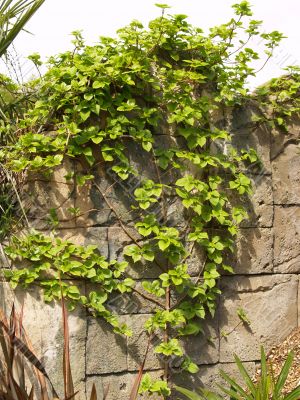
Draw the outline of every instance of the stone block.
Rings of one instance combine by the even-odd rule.
[[[84,186],[77,187],[75,204],[80,210],[80,215],[76,220],[77,226],[85,227],[97,225],[110,226],[118,222],[118,218],[121,218],[124,223],[127,223],[131,221],[135,218],[136,214],[131,208],[131,206],[134,202],[133,192],[135,188],[134,186],[135,182],[128,181],[124,181],[114,178],[109,175],[109,169],[105,173],[102,168],[97,168],[94,172],[95,178],[91,181],[87,182]]]
[[[232,109],[226,110],[228,111],[226,112],[231,111],[231,127],[235,134],[244,129],[249,129],[254,128],[255,124],[252,119],[260,110],[258,106],[253,103],[251,104],[247,103],[249,104],[238,105],[236,106]],[[222,115],[224,113],[221,113],[221,117]]]
[[[131,205],[137,205],[135,200],[134,193],[135,189],[142,185],[143,181],[147,179],[168,184],[175,182],[179,176],[178,171],[172,169],[164,171],[157,168],[153,160],[152,153],[148,153],[141,151],[140,146],[132,142],[128,148],[128,158],[131,166],[139,172],[135,175],[130,175],[128,179],[124,180],[118,177],[111,167],[104,169],[102,164],[95,167],[92,172],[94,176],[93,180],[89,181],[83,186],[76,188],[76,199],[75,204],[80,210],[81,215],[77,219],[77,226],[92,226],[97,225],[110,226],[116,224],[120,217],[124,223],[136,221],[139,217],[139,211],[133,209]],[[171,225],[174,225],[182,222],[178,215],[178,208],[183,212],[183,208],[180,202],[175,202],[173,196],[166,196],[169,204],[168,211]],[[158,203],[154,203],[147,211],[157,214],[162,215],[162,208]],[[165,141],[172,141],[170,137],[162,135],[158,137],[158,141],[163,146]]]
[[[75,207],[79,209],[79,214],[76,220],[76,225],[79,227],[91,227],[97,225],[107,226],[115,222],[116,218],[100,193],[91,181],[89,181],[83,186],[77,187],[76,192]],[[107,186],[103,187],[103,193],[108,188],[109,184],[107,182]],[[101,186],[104,186],[103,181]]]
[[[256,276],[224,277],[222,281],[222,286],[223,298],[220,304],[219,314],[220,322],[220,362],[228,362],[232,361],[234,352],[244,361],[251,361],[260,359],[260,345],[264,345],[267,352],[274,345],[278,344],[282,340],[297,326],[297,301],[298,279],[295,275],[278,275],[268,276]],[[242,323],[237,313],[238,309],[244,310],[250,321],[250,325]]]
[[[134,243],[130,237],[124,231],[121,227],[110,227],[108,230],[108,240],[109,254],[111,260],[116,259],[120,261],[124,260],[123,251],[126,246]],[[131,277],[135,279],[150,279],[157,278],[163,271],[161,267],[161,260],[158,260],[159,265],[153,262],[143,260],[135,263],[131,262],[127,273]],[[140,239],[136,230],[132,228],[126,227],[130,235],[136,240]],[[130,261],[130,259],[126,257],[126,261]]]
[[[68,240],[75,244],[82,246],[92,245],[96,245],[99,251],[103,256],[108,258],[109,253],[108,248],[107,238],[108,232],[107,228],[99,227],[93,227],[89,228],[80,228],[64,230],[59,231],[59,234],[63,239]]]
[[[234,252],[228,256],[228,264],[233,267],[236,274],[246,274],[244,275],[252,274],[271,273],[273,269],[273,228],[240,228],[236,240]]]
[[[174,183],[180,176],[180,171],[173,168],[167,168],[166,170],[158,169],[153,158],[152,152],[148,153],[143,150],[141,152],[141,147],[139,144],[131,142],[128,148],[128,156],[131,165],[138,173],[135,187],[144,179],[150,179],[156,182],[160,181],[165,184]],[[178,147],[182,149],[187,149],[185,139],[177,135],[175,137],[168,126],[165,127],[159,126],[159,131],[155,136],[155,149],[168,149]]]
[[[129,268],[127,272],[129,276],[135,279],[156,279],[160,274],[164,272],[164,266],[166,261],[158,254],[155,261],[151,262],[144,260],[134,263],[127,257],[125,257],[126,261],[130,262]],[[110,227],[108,230],[108,243],[110,259],[116,259],[120,261],[124,260],[123,251],[126,246],[134,243],[121,227]],[[188,269],[191,276],[198,276],[199,272],[203,270],[203,264],[205,260],[205,255],[199,247],[195,246],[190,257],[187,260]],[[140,238],[136,230],[132,228],[126,227],[129,231],[130,235],[140,242]]]
[[[193,375],[183,372],[181,372],[172,376],[172,380],[179,386],[196,392],[198,388],[203,388],[207,389],[216,393],[222,394],[221,390],[217,386],[218,384],[227,387],[226,383],[220,376],[220,370],[222,370],[236,380],[240,384],[244,383],[243,382],[237,367],[235,363],[222,363],[215,365],[210,365],[200,366],[198,373]],[[251,377],[255,375],[256,366],[255,362],[245,362],[244,365]],[[177,400],[178,398],[175,393],[177,393],[176,390],[171,400]]]
[[[135,377],[134,374],[126,373],[122,374],[107,376],[98,376],[88,377],[86,382],[87,392],[87,399],[90,399],[90,397],[93,385],[94,383],[97,393],[97,399],[103,399],[106,393],[105,400],[114,400],[116,399],[121,400],[129,399],[130,393],[134,384]]]
[[[60,304],[56,302],[49,304],[45,304],[42,297],[42,292],[37,288],[17,289],[13,292],[7,283],[0,283],[0,306],[9,315],[13,301],[19,313],[23,305],[23,324],[35,353],[45,367],[55,388],[59,395],[63,396],[63,345],[64,341],[63,332],[62,313]],[[79,308],[69,314],[68,319],[70,335],[70,352],[72,372],[75,389],[82,393],[79,398],[84,400],[85,359],[85,348],[86,326],[85,313],[83,309]]]
[[[195,337],[189,337],[182,340],[182,346],[197,364],[208,364],[218,362],[219,356],[218,322],[215,320],[204,323],[204,333]],[[127,353],[128,371],[137,371],[142,363],[145,356],[149,338],[144,328],[145,323],[152,315],[143,314],[145,315],[129,315],[122,319],[132,330],[134,336],[127,338]],[[163,367],[164,360],[158,355],[154,354],[154,348],[161,342],[162,338],[157,336],[151,339],[148,355],[146,359],[145,370],[156,370]],[[175,369],[180,361],[179,356],[178,359],[171,360],[170,368]]]
[[[140,239],[138,232],[133,228],[126,226],[126,231],[121,227],[118,226],[108,227],[108,242],[110,258],[111,260],[116,259],[121,259],[123,256],[123,251],[125,247],[129,245],[134,244],[134,240],[137,241]]]
[[[265,125],[255,126],[251,119],[254,114],[254,110],[250,107],[238,107],[233,111],[232,118],[232,129],[233,133],[232,138],[232,145],[239,150],[248,150],[252,147],[257,153],[263,166],[262,168],[257,164],[250,167],[251,171],[266,174],[271,174],[270,153],[270,147],[271,133],[269,128]]]
[[[271,135],[271,140],[270,144],[271,152],[271,161],[277,158],[279,154],[283,153],[286,147],[292,144],[296,144],[299,139],[300,134],[299,123],[299,116],[293,116],[288,122],[288,133],[283,133],[278,130],[274,129]]]
[[[300,169],[299,144],[291,144],[284,147],[282,152],[278,154],[276,158],[272,162],[272,172],[274,196],[274,203],[283,205],[294,204],[300,204]]]
[[[137,373],[124,373],[120,374],[107,376],[92,376],[87,378],[86,385],[87,399],[89,400],[91,391],[94,383],[97,391],[98,399],[102,399],[105,393],[107,395],[106,400],[127,400],[130,398],[130,394],[135,383],[137,377]],[[139,395],[137,399],[154,400],[161,400],[160,396],[153,395],[149,397],[146,393],[144,396]],[[150,371],[150,376],[154,379],[159,379],[162,374],[162,371]]]
[[[300,321],[300,279],[299,279],[298,294],[298,321]]]
[[[1,244],[0,245],[0,277],[1,280],[1,271],[2,273],[1,268],[3,270],[10,267],[10,262],[4,251],[4,248],[7,243],[3,243]]]
[[[206,255],[202,248],[196,244],[195,245],[190,256],[186,261],[186,263],[188,266],[188,271],[191,276],[194,277],[198,276],[202,271],[206,261]]]
[[[203,333],[196,336],[188,336],[182,339],[182,343],[187,355],[191,357],[193,361],[198,365],[204,364],[213,364],[219,362],[219,328],[218,319],[216,318],[213,319],[207,318],[207,320],[203,321]]]
[[[139,315],[127,316],[126,321],[128,325],[132,330],[133,336],[128,338],[127,344],[128,346],[128,371],[138,371],[143,362],[146,353],[149,340],[149,336],[145,331],[144,325],[151,315]],[[145,366],[144,370],[155,370],[163,368],[163,361],[160,355],[154,353],[154,348],[161,342],[162,338],[157,337],[153,337],[150,341],[149,347],[149,351],[147,355]]]
[[[66,181],[65,176],[73,170],[72,163],[69,161],[65,161],[63,165],[57,167],[49,178],[46,178],[42,175],[34,174],[30,174],[26,177],[26,181],[23,188],[22,201],[28,218],[32,227],[41,230],[49,229],[51,226],[51,218],[49,219],[51,210],[55,214],[60,226],[66,228],[71,228],[75,226],[75,220],[74,215],[68,210],[75,207],[74,192],[74,184]]]
[[[109,298],[105,304],[108,309],[115,314],[120,315],[124,315],[147,314],[151,313],[158,308],[158,304],[151,301],[152,298],[157,301],[160,301],[163,305],[163,300],[160,300],[156,297],[145,291],[142,286],[141,282],[136,282],[136,284],[133,292],[129,293],[124,293],[114,292],[110,294]],[[91,291],[95,291],[99,290],[99,286],[96,284],[87,284],[87,294]],[[147,298],[143,297],[144,294]]]
[[[272,180],[270,176],[256,175],[250,175],[249,177],[252,183],[253,194],[251,195],[243,201],[241,203],[245,208],[250,218],[242,222],[241,226],[246,227],[252,226],[253,227],[257,226],[260,227],[272,227],[274,215],[273,199],[272,184]]]
[[[152,152],[149,153],[143,150],[142,149],[140,144],[132,141],[128,143],[127,152],[127,156],[129,160],[130,164],[133,168],[133,169],[137,171],[138,175],[136,180],[137,184],[143,179],[149,179],[157,181],[158,177],[157,176],[157,171],[153,159]],[[159,136],[154,139],[159,141],[160,141]]]
[[[272,227],[274,215],[273,197],[272,186],[272,178],[268,175],[258,175],[248,174],[248,178],[251,180],[252,186],[252,195],[238,196],[235,191],[229,191],[228,194],[230,205],[239,207],[243,206],[248,214],[248,218],[241,222],[240,227]]]
[[[165,196],[166,198],[166,211],[168,222],[168,226],[172,226],[178,228],[178,229],[182,229],[186,226],[188,218],[189,218],[187,209],[183,206],[182,202],[179,198]],[[159,210],[156,215],[159,217],[159,216],[163,217],[163,211]]]
[[[127,338],[124,336],[118,335],[114,333],[112,327],[102,319],[95,319],[91,317],[88,320],[88,326],[86,348],[86,373],[89,375],[104,374],[108,374],[122,372],[127,370]],[[122,321],[124,322],[124,317]]]
[[[274,272],[281,273],[300,273],[300,207],[295,206],[285,207],[275,206],[274,233]]]

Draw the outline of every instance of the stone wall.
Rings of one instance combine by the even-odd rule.
[[[254,194],[245,204],[251,218],[241,225],[236,251],[230,261],[235,266],[235,274],[221,277],[222,292],[217,313],[214,319],[208,322],[203,336],[189,338],[185,345],[201,369],[197,374],[189,378],[181,373],[173,373],[173,381],[186,387],[205,385],[212,387],[219,381],[218,368],[234,374],[233,353],[237,354],[253,372],[260,357],[260,345],[264,345],[267,350],[285,338],[298,324],[298,295],[300,264],[300,176],[300,161],[298,143],[300,136],[300,123],[296,121],[290,125],[289,134],[271,131],[265,126],[255,127],[251,121],[251,107],[236,109],[232,115],[233,142],[237,148],[255,147],[263,164],[252,167],[247,173],[253,181]],[[84,310],[79,309],[70,314],[71,352],[75,385],[82,399],[90,392],[92,383],[96,383],[100,399],[104,389],[109,386],[108,399],[127,400],[135,377],[144,355],[147,344],[142,325],[154,308],[150,303],[131,296],[137,307],[130,311],[124,302],[119,309],[120,318],[128,323],[133,329],[133,337],[127,338],[114,335],[106,323],[88,316]],[[31,176],[23,190],[34,200],[29,210],[29,223],[41,230],[48,231],[48,210],[56,207],[60,223],[59,232],[62,236],[80,244],[97,244],[101,252],[109,258],[118,257],[123,246],[130,242],[110,209],[91,184],[81,188],[65,183],[64,175],[71,170],[77,171],[83,168],[81,163],[72,162],[56,171],[49,182],[38,176]],[[8,309],[14,298],[20,305],[24,300],[25,325],[33,345],[44,362],[56,387],[62,384],[62,330],[60,305],[55,304],[45,305],[38,289],[18,290],[13,295],[4,280],[0,283],[0,304]],[[99,166],[94,179],[126,220],[129,205],[120,187],[111,187],[111,183],[105,179],[105,172]],[[156,376],[161,375],[162,365],[151,352],[144,368]],[[82,215],[75,218],[60,210],[63,203],[65,211],[68,207],[79,207]],[[236,313],[239,308],[245,310],[251,324],[243,324]],[[151,279],[158,273],[144,265],[142,271],[143,277]],[[196,272],[201,262],[201,256],[195,254],[190,265]],[[170,211],[177,219],[179,214],[176,204],[171,204]],[[144,174],[148,176],[152,173],[144,161]],[[131,275],[137,277],[137,271],[132,268]],[[4,258],[1,266],[6,267]]]

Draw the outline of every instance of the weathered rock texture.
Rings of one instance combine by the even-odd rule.
[[[233,114],[233,143],[240,149],[252,147],[256,149],[261,158],[262,164],[253,167],[246,172],[253,181],[254,193],[246,204],[250,217],[241,227],[235,253],[231,260],[235,268],[235,275],[223,276],[221,280],[222,293],[217,314],[205,329],[205,335],[191,338],[184,343],[200,367],[199,372],[192,378],[176,371],[176,364],[173,369],[173,378],[176,383],[188,387],[203,385],[214,387],[219,380],[218,371],[220,367],[229,373],[235,373],[232,354],[237,353],[253,372],[260,355],[260,345],[264,345],[267,351],[282,340],[298,326],[299,304],[298,294],[300,266],[300,157],[297,143],[300,138],[300,124],[292,126],[289,134],[274,133],[265,127],[253,128],[250,109],[237,109]],[[98,387],[99,399],[109,385],[109,400],[127,400],[135,377],[144,355],[148,340],[143,332],[143,324],[153,309],[148,301],[124,296],[121,302],[117,299],[112,300],[112,306],[117,306],[120,317],[132,327],[134,334],[130,339],[116,336],[107,324],[89,317],[81,309],[70,315],[71,347],[75,385],[81,392],[82,400],[89,394],[93,383]],[[39,229],[48,231],[48,209],[56,208],[62,236],[80,244],[97,244],[102,254],[112,259],[120,257],[122,248],[131,241],[120,227],[116,218],[95,187],[89,184],[80,189],[65,183],[66,170],[80,168],[73,163],[56,172],[49,183],[36,179],[27,183],[27,194],[36,197],[30,215],[31,224]],[[20,304],[24,299],[25,311],[25,325],[34,346],[38,351],[56,384],[61,384],[62,338],[61,313],[59,305],[45,305],[42,301],[38,289],[25,291],[17,290],[16,297]],[[128,187],[112,186],[101,169],[94,171],[97,185],[107,196],[124,220],[130,222],[135,215],[129,212],[130,194]],[[131,276],[150,279],[158,275],[159,270],[137,263],[130,272]],[[158,377],[162,372],[161,362],[150,350],[150,355],[144,368]],[[1,305],[9,308],[9,291],[7,283],[0,281],[0,295]],[[203,262],[200,254],[195,253],[190,264],[190,272],[196,275]],[[64,203],[65,211],[70,207],[79,207],[81,214],[76,217],[69,213],[60,213],[59,206]],[[170,204],[169,211],[177,224],[180,213],[176,204]],[[245,311],[250,321],[250,325],[241,322],[236,311],[241,308]],[[150,177],[156,172],[144,165],[144,175]],[[138,151],[133,156],[132,162],[140,163]],[[130,308],[131,300],[134,300],[135,308]],[[172,181],[172,175],[165,178]]]

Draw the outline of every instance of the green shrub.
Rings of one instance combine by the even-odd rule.
[[[278,377],[275,377],[272,370],[272,365],[266,361],[266,356],[263,347],[261,349],[261,373],[258,380],[252,378],[239,358],[235,355],[235,362],[237,366],[243,382],[241,385],[237,383],[237,380],[221,370],[220,375],[230,387],[219,385],[218,386],[225,395],[229,396],[231,400],[296,400],[300,398],[300,386],[298,386],[288,394],[284,395],[284,386],[288,376],[293,360],[293,352],[289,353]],[[183,394],[189,399],[194,400],[222,400],[224,397],[210,391],[202,389],[199,394],[196,393],[183,388],[177,387],[176,389]]]

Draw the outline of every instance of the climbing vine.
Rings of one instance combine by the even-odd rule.
[[[253,97],[259,102],[260,106],[261,114],[255,115],[253,121],[259,124],[266,123],[273,129],[278,129],[284,133],[288,133],[288,126],[295,115],[299,115],[300,111],[300,99],[299,95],[300,87],[300,68],[297,66],[290,66],[286,68],[287,74],[278,78],[274,78],[269,82],[256,90],[256,92]]]
[[[117,223],[131,242],[124,247],[122,260],[110,260],[95,246],[80,246],[59,237],[59,219],[51,232],[47,234],[32,230],[25,234],[12,237],[5,251],[16,267],[6,273],[13,286],[37,284],[43,288],[46,302],[65,297],[73,308],[80,303],[95,316],[103,317],[117,333],[131,335],[129,327],[121,323],[108,305],[109,299],[119,293],[133,293],[153,303],[153,313],[144,326],[149,338],[158,337],[154,352],[163,357],[165,368],[163,380],[153,381],[146,373],[140,390],[165,396],[170,395],[168,358],[180,357],[179,367],[194,374],[199,369],[182,347],[181,337],[201,333],[206,315],[214,315],[219,290],[218,281],[222,272],[231,273],[233,268],[226,263],[226,255],[232,251],[239,224],[248,215],[241,205],[243,196],[251,195],[251,182],[244,172],[245,166],[259,161],[254,149],[237,151],[231,144],[229,108],[240,105],[249,95],[246,84],[249,76],[256,74],[250,64],[260,56],[247,45],[254,36],[259,36],[265,41],[267,60],[283,37],[279,32],[260,33],[261,21],[251,19],[252,13],[248,1],[233,5],[235,17],[225,24],[212,28],[208,34],[190,25],[185,15],[167,15],[168,5],[158,4],[162,11],[160,17],[150,22],[148,30],[137,20],[119,31],[117,38],[102,37],[96,46],[86,46],[80,32],[74,32],[74,49],[49,59],[48,72],[34,83],[38,91],[38,99],[18,125],[19,131],[16,142],[1,147],[0,159],[7,169],[14,172],[39,173],[48,177],[69,159],[80,164],[79,172],[66,174],[65,179],[77,186],[92,185],[112,213]],[[94,179],[100,167],[105,173],[105,179],[131,195],[130,219],[124,219],[107,194]],[[156,279],[142,279],[141,288],[130,275],[131,264],[146,265],[159,270]],[[191,272],[195,250],[203,256],[196,274]],[[94,290],[86,293],[80,284],[80,279],[93,283]],[[146,172],[135,159],[137,154],[147,166]],[[177,219],[168,211],[175,203]],[[81,209],[73,209],[69,212],[76,218]],[[40,59],[36,54],[32,59],[39,66]]]

